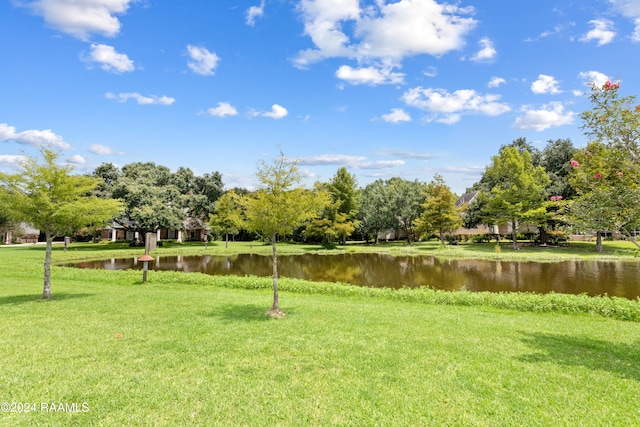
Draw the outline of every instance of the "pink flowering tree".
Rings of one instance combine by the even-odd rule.
[[[597,252],[602,252],[601,235],[603,231],[621,232],[627,236],[634,244],[640,248],[636,239],[634,231],[640,223],[640,193],[639,189],[640,167],[637,162],[632,161],[624,150],[610,147],[598,142],[591,142],[583,149],[578,151],[572,163],[573,169],[570,179],[571,184],[576,190],[577,196],[570,204],[570,220],[578,230],[587,231],[596,231],[597,240],[596,247]]]
[[[603,86],[592,85],[590,99],[593,108],[580,114],[583,122],[581,128],[591,141],[584,149],[578,151],[571,162],[572,170],[570,181],[578,196],[572,201],[571,212],[571,220],[577,228],[597,232],[597,250],[602,251],[601,231],[622,232],[640,249],[634,232],[640,225],[640,105],[637,105],[635,96],[622,97],[619,92],[621,87],[620,82],[607,81]]]
[[[581,128],[591,141],[597,141],[609,147],[621,149],[627,153],[630,159],[636,162],[640,161],[640,107],[635,96],[620,97],[620,83],[608,81],[603,86],[592,85],[590,100],[592,104],[592,109],[582,113],[581,118],[583,122]]]

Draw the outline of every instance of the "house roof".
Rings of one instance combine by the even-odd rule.
[[[472,201],[477,197],[478,193],[477,191],[475,192],[471,192],[463,194],[455,203],[456,207],[460,207],[471,202]]]

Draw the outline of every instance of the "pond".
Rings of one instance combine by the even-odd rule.
[[[428,256],[395,256],[380,254],[345,254],[329,255],[305,254],[278,257],[279,276],[297,278],[314,281],[342,282],[360,286],[397,288],[426,286],[438,289],[454,291],[468,291],[560,293],[618,296],[633,299],[640,297],[640,262],[602,261],[581,260],[550,263],[493,261],[477,260],[446,260]],[[149,269],[205,273],[213,275],[272,276],[271,256],[243,254],[231,256],[182,256],[160,257],[149,263]],[[132,258],[78,263],[73,267],[107,269],[141,269],[143,265]]]

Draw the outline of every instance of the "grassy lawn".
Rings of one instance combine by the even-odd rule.
[[[473,306],[432,304],[416,298],[393,299],[377,293],[340,291],[321,293],[322,285],[283,280],[280,305],[289,314],[283,320],[268,319],[264,313],[272,301],[267,279],[206,277],[195,274],[150,272],[149,283],[141,286],[140,272],[80,270],[60,267],[52,268],[52,301],[41,302],[43,246],[0,249],[0,402],[36,403],[36,413],[0,413],[0,425],[234,425],[457,425],[482,426],[509,425],[640,425],[637,397],[640,393],[640,323],[587,314],[539,313],[502,309],[481,304]],[[113,249],[113,245],[74,245],[65,254],[59,246],[54,251],[55,262],[94,257],[141,255],[141,249]],[[41,412],[41,403],[77,403],[84,413]],[[409,248],[391,245],[382,250],[424,253],[442,251],[427,244]],[[200,253],[202,245],[172,247],[159,248],[159,253]],[[606,256],[633,257],[633,249],[608,247]],[[206,252],[247,251],[245,243],[225,251],[223,243],[215,242]],[[570,246],[565,256],[592,256],[588,250]],[[281,253],[319,248],[283,245]],[[269,249],[254,243],[248,250],[267,254]],[[487,254],[495,249],[487,244]]]

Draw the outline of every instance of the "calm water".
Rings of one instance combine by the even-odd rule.
[[[508,291],[546,293],[550,292],[597,295],[605,294],[633,299],[640,296],[640,262],[566,261],[555,263],[512,262],[471,260],[442,260],[428,256],[393,256],[378,254],[352,254],[324,255],[304,254],[306,255],[278,256],[278,269],[280,277],[290,277],[316,281],[344,282],[360,286],[398,288],[403,286],[412,287],[428,286],[438,289],[457,291]],[[272,274],[271,257],[245,254],[230,256],[178,256],[157,258],[148,264],[150,269],[205,273],[213,275],[245,275],[268,276]],[[130,258],[80,263],[73,266],[83,268],[116,269],[142,268],[142,264]]]

